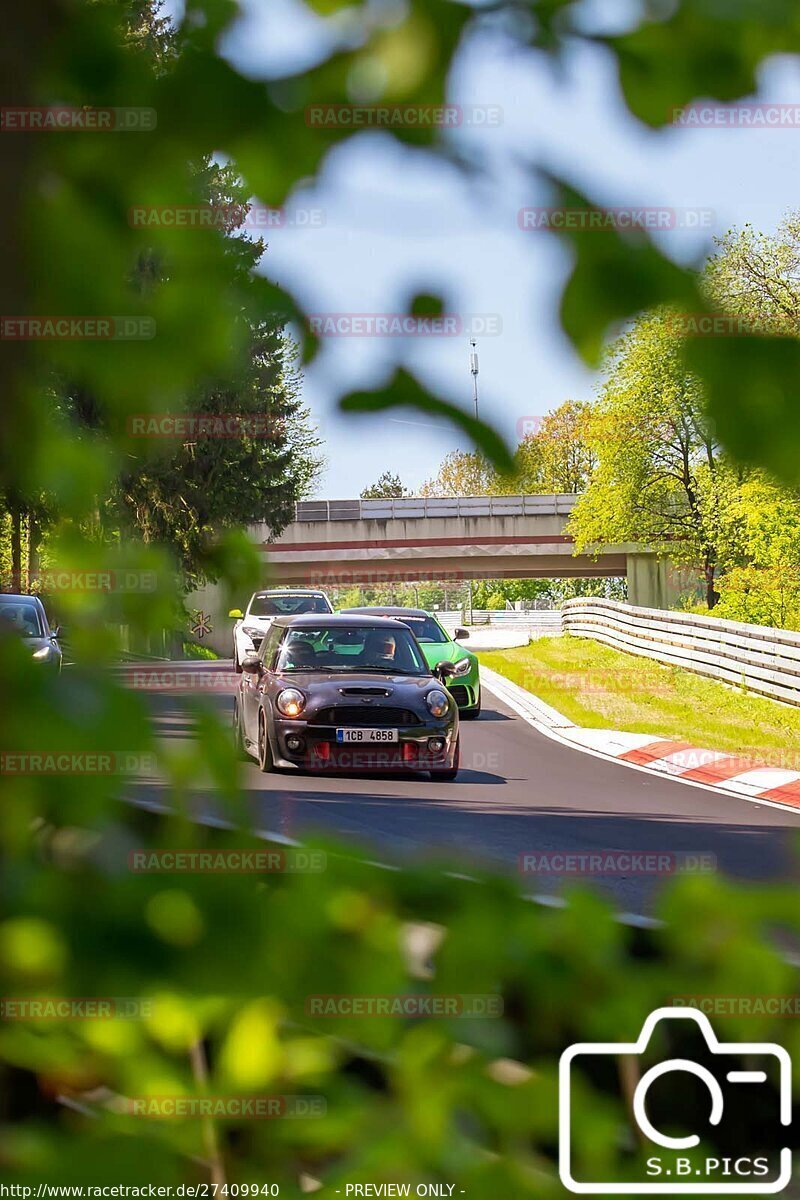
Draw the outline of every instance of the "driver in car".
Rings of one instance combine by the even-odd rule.
[[[371,634],[365,645],[362,661],[366,667],[373,666],[383,668],[387,667],[392,668],[396,667],[396,652],[397,646],[395,637],[378,630]]]
[[[286,650],[284,665],[287,670],[312,667],[316,666],[316,653],[314,647],[306,640],[292,638]]]

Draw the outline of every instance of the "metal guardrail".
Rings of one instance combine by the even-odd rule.
[[[678,666],[789,704],[800,705],[800,633],[684,613],[636,607],[614,601],[573,599],[566,602],[562,610],[562,629],[576,636],[590,637],[619,649],[651,658],[661,663]]]
[[[444,518],[452,517],[457,518],[495,516],[526,516],[569,515],[579,496],[572,494],[552,494],[548,495],[486,496],[441,498],[435,497],[413,497],[400,499],[308,501],[297,503],[295,521],[302,522]]]
[[[472,622],[476,625],[490,625],[531,629],[536,628],[548,628],[561,633],[561,612],[557,609],[525,610],[486,610],[472,609]],[[462,614],[460,610],[441,611],[437,614],[443,625],[448,629],[462,624]]]

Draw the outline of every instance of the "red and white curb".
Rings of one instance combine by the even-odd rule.
[[[579,727],[530,692],[482,665],[481,676],[483,685],[542,733],[575,749],[616,761],[633,768],[668,776],[684,783],[782,808],[800,812],[800,772],[756,761],[741,755],[699,748],[688,742],[656,737],[651,735]]]

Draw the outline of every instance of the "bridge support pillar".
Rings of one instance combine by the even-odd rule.
[[[627,570],[628,602],[635,606],[665,609],[676,607],[685,590],[685,585],[682,581],[682,572],[678,571],[671,562],[652,553],[629,553],[627,557]]]

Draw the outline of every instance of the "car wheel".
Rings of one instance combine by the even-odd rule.
[[[259,768],[262,773],[269,773],[273,771],[274,766],[271,748],[268,733],[266,727],[266,720],[262,709],[259,714],[258,735],[258,762]]]
[[[456,744],[453,766],[451,768],[432,770],[430,772],[431,779],[435,781],[449,782],[454,780],[459,772],[460,762],[460,737]]]
[[[238,699],[234,699],[234,705],[232,723],[234,747],[237,757],[245,760],[250,758],[246,745],[244,737],[244,730],[241,716],[241,712]]]
[[[462,709],[459,714],[460,718],[471,720],[476,719],[481,715],[482,699],[482,695],[479,689],[477,704],[473,707]]]

